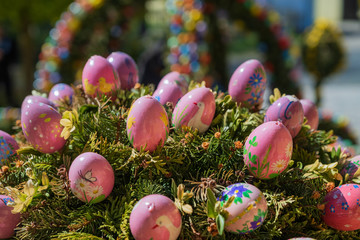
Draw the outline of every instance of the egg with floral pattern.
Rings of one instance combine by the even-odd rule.
[[[301,104],[299,100],[293,96],[287,95],[282,97],[277,100],[272,104],[270,106],[267,110],[265,115],[264,122],[273,121],[281,121],[288,129],[292,137],[295,137],[299,132],[303,123],[304,117],[304,112]]]
[[[137,65],[136,64],[132,57],[127,54],[123,52],[117,51],[119,52],[112,52],[107,58],[108,62],[111,63],[118,75],[120,80],[121,88],[127,90],[129,90],[134,87],[137,82],[139,81]]]
[[[180,87],[181,90],[183,95],[187,93],[189,84],[188,80],[187,75],[181,74],[178,72],[174,71],[165,75],[160,81],[157,88],[162,87],[167,84],[175,84]]]
[[[172,125],[176,128],[180,128],[184,126],[191,127],[199,130],[200,133],[203,133],[207,131],[211,124],[215,113],[215,98],[212,92],[209,88],[201,87],[192,90],[183,96],[178,103],[175,108],[173,112],[172,121]]]
[[[6,239],[12,237],[14,234],[14,230],[21,220],[20,213],[14,214],[10,211],[13,210],[13,207],[9,206],[9,203],[13,203],[14,201],[11,197],[4,195],[0,195],[0,239]]]
[[[251,174],[260,179],[270,179],[275,177],[282,173],[287,167],[292,156],[293,142],[292,138],[287,128],[279,121],[271,121],[262,124],[253,130],[246,140],[243,153],[245,165],[247,165]]]
[[[121,84],[120,83],[119,77],[117,73],[114,69],[112,65],[104,58],[100,56],[95,55],[88,59],[86,64],[83,69],[82,76],[82,82],[83,88],[85,93],[91,97],[101,96],[104,94],[108,96],[113,96],[116,90],[120,88]]]
[[[172,200],[165,196],[156,194],[146,196],[136,203],[132,211],[130,217],[130,229],[133,236],[136,240],[147,240],[151,239],[162,240],[176,240],[180,234],[181,231],[182,221],[181,215],[178,209]]]
[[[264,221],[266,217],[267,213],[267,203],[265,198],[261,191],[256,187],[250,184],[244,183],[236,183],[225,188],[221,193],[218,199],[221,203],[222,207],[230,197],[234,196],[235,198],[232,204],[226,209],[229,212],[229,216],[226,220],[225,225],[225,230],[231,232],[243,234],[250,232],[260,227]]]
[[[317,108],[315,104],[311,100],[307,99],[301,99],[300,102],[303,108],[304,114],[304,115],[307,119],[307,123],[311,128],[312,130],[316,130],[318,126],[319,122],[319,116]]]
[[[63,128],[60,124],[60,121],[62,118],[61,114],[51,106],[41,102],[37,102],[33,101],[29,102],[25,99],[26,103],[23,102],[23,106],[21,110],[21,124],[24,135],[28,142],[36,149],[41,152],[46,153],[53,153],[62,149],[66,142],[66,141],[61,135]]]
[[[167,83],[169,84],[164,84],[158,87],[154,93],[153,92],[153,97],[159,101],[162,105],[166,105],[167,102],[169,102],[175,106],[179,100],[180,100],[183,95],[181,89],[177,84],[173,83]]]
[[[72,87],[67,84],[63,83],[60,83],[53,86],[50,91],[48,99],[52,102],[58,107],[62,101],[66,101],[67,103],[71,104],[73,95],[74,95],[74,91]]]
[[[352,231],[360,229],[360,185],[356,184],[345,184],[335,188],[330,192],[326,195],[324,199],[325,207],[322,217],[323,221],[329,226],[335,229],[343,231]]]
[[[0,166],[4,164],[7,160],[10,157],[16,154],[16,151],[19,147],[17,143],[13,137],[12,139],[12,136],[5,132],[1,130],[0,131]]]
[[[70,166],[69,173],[70,187],[74,195],[79,199],[84,202],[89,203],[97,203],[102,201],[108,197],[112,191],[114,184],[115,178],[113,169],[108,161],[104,157],[99,154],[92,152],[85,152],[76,157]]]
[[[41,96],[29,95],[25,97],[22,103],[21,110],[25,108],[23,107],[26,105],[36,104],[34,105],[41,103],[49,105],[55,108],[55,104],[47,98]]]
[[[254,106],[257,107],[261,105],[263,101],[263,97],[266,87],[266,83],[267,79],[266,77],[266,73],[262,64],[258,60],[254,59],[250,59],[241,64],[233,73],[231,77],[229,82],[228,89],[229,94],[237,103],[241,103],[243,107],[244,106],[249,108]]]
[[[360,155],[358,155],[346,160],[346,161],[343,168],[340,173],[341,173],[344,178],[347,173],[350,181],[351,180],[354,178],[358,177],[360,174]]]
[[[142,148],[146,151],[154,151],[159,145],[163,146],[167,139],[169,132],[169,123],[167,114],[164,108],[158,100],[151,96],[143,96],[136,100],[132,105],[129,111],[127,119],[127,134],[130,141],[133,147],[140,151]]]

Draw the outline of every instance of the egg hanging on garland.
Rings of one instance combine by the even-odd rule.
[[[73,95],[74,95],[74,91],[72,87],[67,84],[63,83],[60,83],[53,86],[50,91],[48,99],[55,104],[56,108],[57,107],[60,105],[61,101],[65,101],[71,104]]]
[[[12,136],[5,132],[1,130],[0,131],[0,166],[4,164],[7,160],[10,157],[16,154],[16,151],[19,147],[17,143],[13,137],[12,139]]]
[[[13,207],[9,206],[9,202],[10,203],[15,201],[10,197],[5,195],[0,195],[0,239],[6,239],[11,238],[14,234],[14,230],[21,220],[20,213],[13,214],[11,211],[13,210]]]

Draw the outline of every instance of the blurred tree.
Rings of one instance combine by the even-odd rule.
[[[58,19],[60,15],[73,0],[54,0],[50,1],[46,0],[30,0],[26,1],[22,0],[13,0],[11,1],[0,1],[0,21],[9,24],[9,26],[16,33],[19,46],[21,60],[25,82],[25,86],[28,92],[32,89],[32,84],[34,76],[36,55],[36,50],[34,40],[37,34],[34,30],[36,25],[45,23],[52,24]]]

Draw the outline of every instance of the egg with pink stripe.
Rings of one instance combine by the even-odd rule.
[[[201,87],[192,90],[183,96],[178,103],[175,108],[173,112],[172,121],[172,125],[176,128],[180,128],[186,126],[198,129],[201,134],[207,131],[211,124],[215,113],[215,98],[212,92],[209,88]]]
[[[158,88],[162,87],[167,84],[171,84],[174,83],[180,87],[183,95],[187,93],[189,84],[187,76],[183,74],[179,74],[181,73],[174,71],[165,75],[160,81],[158,85]]]
[[[74,91],[72,87],[67,84],[63,83],[59,83],[59,84],[54,85],[50,91],[48,99],[53,102],[56,106],[59,106],[62,101],[64,101],[70,104],[71,104],[73,95],[74,95]]]
[[[22,130],[26,139],[34,148],[41,152],[46,153],[53,153],[62,149],[66,142],[66,141],[61,135],[63,128],[60,124],[60,121],[62,118],[61,114],[51,106],[40,102],[33,102],[29,103],[23,103],[23,107],[21,110],[21,120]]]
[[[127,90],[129,90],[134,87],[137,82],[139,81],[137,65],[136,64],[132,57],[127,54],[123,52],[117,51],[119,52],[112,52],[107,58],[108,62],[113,66],[119,77],[121,84],[121,88]]]
[[[14,202],[13,198],[10,197],[5,195],[0,195],[0,239],[6,239],[12,237],[14,234],[14,230],[21,220],[20,214],[18,213],[14,214],[12,213],[13,207],[8,205]]]

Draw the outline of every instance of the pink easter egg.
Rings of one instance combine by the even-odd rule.
[[[324,199],[325,205],[325,209],[322,216],[323,221],[329,226],[335,229],[343,231],[352,231],[360,229],[360,185],[356,184],[345,184],[337,187],[327,194]]]
[[[183,95],[187,93],[189,84],[186,75],[182,74],[181,74],[178,72],[174,71],[165,75],[160,81],[158,85],[158,88],[164,85],[174,83],[180,87]]]
[[[21,109],[24,109],[25,104],[26,105],[37,104],[41,103],[49,105],[55,108],[56,108],[54,103],[48,99],[44,97],[38,96],[37,96],[30,95],[26,96],[22,103]]]
[[[111,63],[115,70],[118,74],[121,84],[121,88],[127,90],[129,90],[135,86],[135,85],[139,80],[137,66],[135,62],[132,57],[127,54],[123,52],[117,51],[119,52],[112,52],[107,58],[108,62]]]
[[[264,122],[273,121],[281,121],[288,129],[292,137],[295,137],[299,132],[303,123],[304,114],[302,106],[299,100],[295,97],[288,95],[280,98],[273,103],[267,110],[265,115]]]
[[[90,152],[85,152],[76,157],[70,166],[69,173],[70,187],[74,195],[79,199],[84,202],[91,203],[97,203],[102,201],[108,197],[112,191],[114,184],[115,178],[113,169],[107,160],[102,156],[96,153]]]
[[[66,142],[64,138],[60,136],[63,129],[64,128],[60,125],[60,121],[62,118],[61,114],[55,110],[52,106],[45,104],[41,102],[37,102],[25,103],[25,105],[23,101],[23,107],[21,110],[21,120],[22,130],[27,140],[34,148],[41,152],[46,153],[53,153],[62,149]]]
[[[162,240],[176,240],[181,232],[182,221],[181,216],[179,211],[172,200],[165,196],[156,194],[152,194],[154,195],[149,195],[141,199],[134,207],[131,213],[130,218],[130,229],[133,236],[136,240],[147,240],[151,239]]]
[[[127,131],[128,137],[132,145],[138,150],[142,149],[142,148],[146,151],[154,151],[159,144],[163,146],[168,137],[169,131],[169,125],[167,113],[161,103],[151,96],[143,96],[136,100],[132,105],[129,112],[127,120]]]
[[[318,125],[319,121],[319,116],[317,108],[315,104],[311,100],[305,99],[301,99],[300,102],[302,105],[304,113],[304,116],[308,119],[307,124],[310,125],[311,129],[313,130],[317,130]]]
[[[343,168],[340,173],[341,173],[344,178],[347,173],[349,176],[349,180],[351,180],[354,178],[355,178],[360,175],[360,155],[357,155],[346,161]]]
[[[198,129],[201,134],[207,131],[211,124],[215,113],[215,99],[213,94],[209,88],[201,87],[192,90],[183,96],[178,103],[175,108],[173,112],[172,121],[172,125],[176,128],[180,128],[184,126],[192,127]]]
[[[226,219],[225,226],[225,230],[231,232],[238,233],[242,234],[250,232],[260,227],[264,221],[266,217],[267,213],[267,203],[265,198],[261,191],[256,187],[250,184],[244,183],[237,183],[229,186],[224,189],[221,193],[218,200],[220,201],[222,206],[230,197],[234,196],[235,198],[232,204],[226,209],[229,213],[229,217]]]
[[[168,83],[170,84],[164,84],[158,87],[154,93],[153,92],[153,97],[159,101],[162,105],[164,105],[168,102],[172,103],[175,106],[179,100],[180,100],[183,95],[181,89],[177,84],[173,83]]]
[[[294,237],[296,238],[287,239],[290,240],[315,240],[317,239],[305,237]]]
[[[53,102],[58,107],[62,101],[66,101],[71,104],[73,95],[74,95],[74,91],[72,87],[67,84],[63,83],[59,83],[59,84],[54,85],[50,91],[48,99]]]
[[[229,95],[237,102],[248,108],[254,106],[261,106],[263,100],[263,96],[266,86],[267,77],[266,79],[266,73],[262,64],[258,60],[252,59],[246,61],[237,68],[232,75],[229,82],[228,89]]]
[[[12,208],[14,207],[8,206],[10,202],[14,202],[14,201],[11,197],[4,195],[0,195],[0,239],[6,239],[12,237],[14,234],[14,230],[16,226],[20,223],[21,218],[19,213],[15,214],[11,213]]]
[[[82,75],[82,81],[84,92],[88,95],[92,97],[100,96],[104,94],[108,96],[112,96],[116,90],[120,88],[121,84],[117,73],[114,69],[112,65],[104,58],[100,56],[94,55],[89,59],[84,67]]]
[[[5,132],[0,130],[0,166],[1,166],[6,162],[9,157],[15,155],[16,153],[16,151],[19,147],[17,143],[14,138],[12,138],[9,134]]]
[[[268,179],[276,177],[286,169],[290,160],[292,155],[293,143],[292,138],[287,128],[279,121],[271,121],[262,124],[253,130],[247,139],[244,148],[244,161],[248,168],[251,174],[260,179]]]

